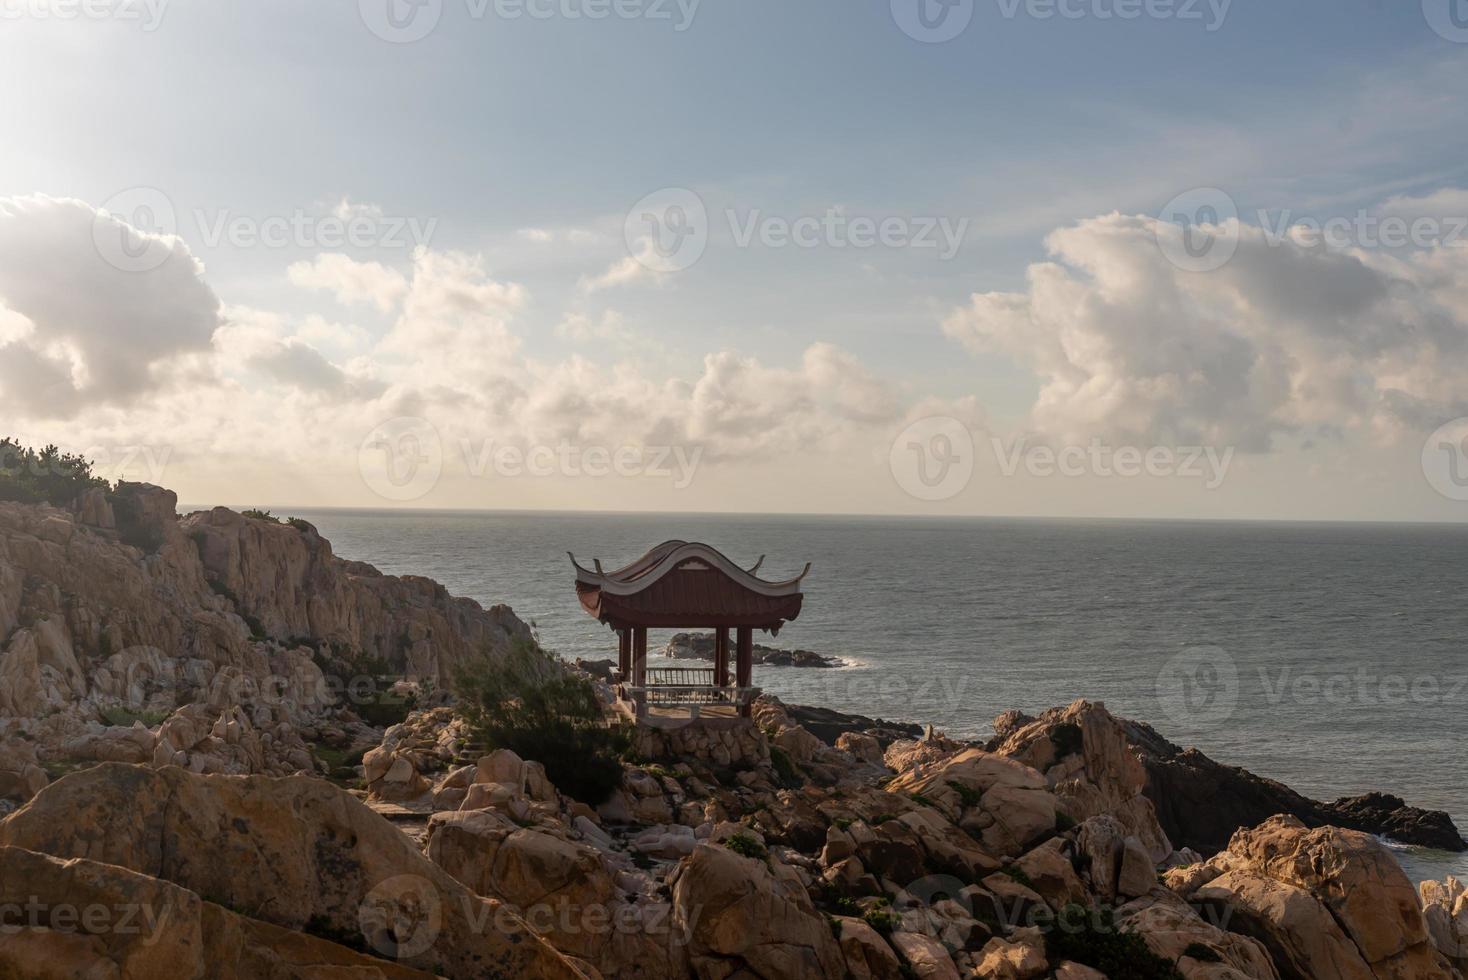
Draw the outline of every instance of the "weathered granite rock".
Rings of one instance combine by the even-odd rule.
[[[537,936],[520,917],[493,900],[480,898],[420,853],[408,837],[349,796],[321,779],[199,776],[171,767],[158,770],[106,763],[59,780],[0,823],[0,843],[61,857],[77,857],[112,864],[171,882],[226,906],[283,927],[359,937],[368,947],[398,955],[405,965],[463,978],[491,975],[556,978],[582,976],[581,971]]]
[[[1461,970],[1468,966],[1468,891],[1456,877],[1448,876],[1443,882],[1425,881],[1419,885],[1425,920],[1430,936],[1436,948]]]
[[[862,919],[845,916],[837,916],[839,944],[851,980],[879,980],[900,975],[901,965],[896,953],[876,931]]]
[[[1229,932],[1208,921],[1179,897],[1160,889],[1151,896],[1128,903],[1118,910],[1117,922],[1122,929],[1140,934],[1153,953],[1178,965],[1180,971],[1187,980],[1222,980],[1226,977],[1262,980],[1279,980],[1267,947],[1255,939]],[[1212,951],[1212,958],[1184,955],[1197,946]]]
[[[1055,827],[1058,804],[1041,773],[1010,758],[976,749],[967,749],[929,764],[916,764],[901,771],[886,787],[890,793],[916,795],[933,802],[943,814],[976,836],[989,851],[997,854],[1017,856]]]
[[[80,859],[63,859],[15,847],[0,847],[0,906],[13,911],[0,935],[0,976],[41,980],[112,980],[164,978],[183,980],[250,980],[267,977],[308,977],[318,980],[425,980],[432,975],[356,952],[325,940],[251,919],[204,900],[188,889],[117,866]]]
[[[1430,941],[1419,898],[1390,852],[1374,838],[1361,832],[1330,827],[1310,829],[1294,816],[1279,815],[1234,835],[1222,864],[1230,871],[1196,890],[1195,899],[1242,911],[1241,928],[1260,939],[1270,949],[1283,972],[1316,970],[1319,963],[1331,963],[1340,976],[1372,976],[1405,980],[1448,977],[1449,963]]]
[[[1286,980],[1305,980],[1320,974],[1343,980],[1367,980],[1374,975],[1355,946],[1326,909],[1307,890],[1247,871],[1234,871],[1220,876],[1194,891],[1193,900],[1215,910],[1215,917],[1233,931],[1260,940]]]
[[[690,966],[699,978],[721,978],[737,975],[781,980],[788,977],[828,978],[838,980],[845,975],[845,959],[824,918],[815,909],[803,885],[786,874],[775,874],[764,861],[743,857],[720,845],[700,845],[679,867],[673,879],[674,921],[690,935]]]
[[[1114,818],[1126,829],[1126,835],[1140,840],[1154,864],[1163,862],[1172,852],[1172,844],[1157,820],[1152,803],[1144,795],[1148,775],[1138,752],[1128,741],[1125,724],[1110,714],[1101,703],[1079,700],[1063,708],[1051,709],[1032,721],[1015,727],[1017,719],[996,719],[996,728],[1004,727],[1008,734],[989,743],[990,750],[1016,759],[1043,773],[1063,811],[1078,823],[1103,814]]]

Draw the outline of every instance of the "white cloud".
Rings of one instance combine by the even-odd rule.
[[[611,288],[626,286],[645,281],[661,281],[665,275],[655,271],[654,244],[649,240],[642,240],[638,255],[628,255],[614,262],[600,275],[582,278],[577,286],[583,291],[589,293]]]
[[[401,272],[376,262],[359,262],[342,253],[322,253],[313,260],[296,262],[289,267],[287,274],[291,283],[302,288],[323,289],[333,292],[340,303],[347,304],[371,302],[384,312],[393,310],[407,292],[407,281]]]
[[[1035,372],[1041,385],[1030,419],[1040,431],[1065,439],[1109,438],[1178,444],[1200,442],[1262,451],[1281,435],[1334,435],[1350,430],[1384,433],[1461,413],[1467,405],[1460,382],[1468,324],[1462,287],[1466,250],[1438,249],[1404,256],[1306,248],[1290,238],[1273,245],[1261,229],[1244,224],[1233,260],[1213,273],[1184,272],[1167,261],[1156,236],[1179,235],[1180,230],[1149,217],[1111,214],[1051,233],[1046,243],[1055,260],[1030,266],[1026,291],[980,293],[944,321],[945,333],[975,351],[1002,351]]]
[[[34,196],[0,199],[0,307],[8,311],[0,317],[0,402],[10,411],[45,417],[67,417],[93,405],[129,403],[152,388],[169,360],[206,349],[219,320],[219,300],[202,279],[202,267],[181,240],[144,234],[81,201]],[[97,244],[110,236],[152,249],[159,260],[147,271],[126,271],[107,262]]]

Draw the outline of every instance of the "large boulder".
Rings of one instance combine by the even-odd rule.
[[[1013,759],[972,748],[925,763],[912,764],[886,785],[887,792],[915,797],[931,802],[950,820],[959,824],[980,840],[988,851],[1015,857],[1055,829],[1058,801],[1039,772]]]
[[[200,776],[172,767],[157,770],[119,764],[104,764],[70,775],[51,785],[0,824],[0,843],[58,856],[104,862],[177,884],[221,905],[283,927],[332,936],[349,936],[408,965],[457,978],[492,976],[551,978],[580,977],[582,972],[498,902],[478,896],[419,852],[408,837],[332,784],[307,777],[287,778]]]
[[[1186,980],[1280,980],[1265,944],[1255,939],[1229,932],[1206,920],[1192,907],[1175,895],[1160,890],[1156,895],[1127,904],[1118,911],[1117,920],[1123,930],[1139,933],[1153,953],[1177,965]],[[1340,976],[1323,970],[1318,975]]]
[[[1213,860],[1229,872],[1198,888],[1193,898],[1242,913],[1240,928],[1265,942],[1283,969],[1315,970],[1318,962],[1333,963],[1339,977],[1373,976],[1395,980],[1414,980],[1449,976],[1449,963],[1431,943],[1418,896],[1392,854],[1376,839],[1361,832],[1331,827],[1310,829],[1294,816],[1277,815],[1254,828],[1237,831],[1226,854]]]
[[[596,848],[571,839],[554,824],[542,829],[522,828],[495,810],[473,810],[435,814],[429,822],[428,857],[479,895],[507,902],[557,949],[588,961],[607,977],[636,973],[647,978],[682,977],[687,971],[682,934],[674,934],[670,903],[654,899],[639,900],[623,895],[615,883],[617,871]]]
[[[1456,877],[1448,876],[1443,882],[1425,881],[1419,885],[1425,920],[1434,945],[1461,969],[1468,968],[1468,891]]]
[[[1172,851],[1171,842],[1159,823],[1152,803],[1145,795],[1148,777],[1140,752],[1129,742],[1126,724],[1110,714],[1102,703],[1078,700],[1063,708],[1055,708],[1026,723],[1004,718],[996,720],[996,728],[1007,732],[988,746],[995,752],[1019,761],[1043,774],[1064,812],[1078,823],[1103,814],[1115,818],[1125,829],[1127,837],[1136,837],[1146,848],[1154,864],[1163,862]]]
[[[771,980],[802,977],[840,979],[846,972],[844,957],[824,917],[816,910],[800,880],[784,869],[778,876],[764,860],[742,856],[723,846],[702,844],[679,866],[672,880],[675,924],[690,937],[690,964],[695,976],[717,980],[734,975]]]
[[[1194,892],[1193,901],[1214,910],[1213,916],[1234,931],[1261,941],[1286,980],[1307,980],[1313,976],[1328,975],[1339,980],[1372,980],[1372,970],[1326,908],[1304,889],[1243,870],[1220,875]]]
[[[1383,845],[1368,834],[1331,827],[1308,829],[1296,817],[1276,816],[1255,828],[1234,834],[1228,852],[1248,867],[1276,880],[1305,889],[1325,905],[1360,949],[1368,963],[1378,963],[1427,943],[1427,934],[1418,896],[1397,861]]]
[[[314,980],[425,980],[432,975],[370,957],[325,940],[252,919],[206,901],[189,889],[116,866],[79,859],[62,859],[14,847],[0,847],[0,907],[13,911],[0,935],[0,976],[30,980],[148,980],[165,977],[180,980],[254,980],[258,978],[310,977]]]

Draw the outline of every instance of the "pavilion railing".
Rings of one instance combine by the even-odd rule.
[[[715,684],[715,670],[711,668],[677,667],[646,668],[646,687],[676,687],[680,688],[701,687],[713,688]]]

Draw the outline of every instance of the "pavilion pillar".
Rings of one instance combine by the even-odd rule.
[[[715,648],[715,684],[719,687],[728,687],[730,682],[729,663],[729,632],[727,627],[718,627],[714,632]]]
[[[633,631],[633,686],[641,688],[646,686],[647,637],[647,627],[636,627]],[[637,714],[640,718],[646,711],[646,693],[641,691],[636,694]]]
[[[736,685],[741,689],[741,696],[752,684],[753,631],[751,627],[737,627]],[[752,713],[751,704],[741,701],[740,712],[741,717],[751,717]]]
[[[624,684],[630,679],[632,665],[632,651],[631,632],[630,628],[622,628],[617,631],[619,644],[618,655],[618,668]]]

